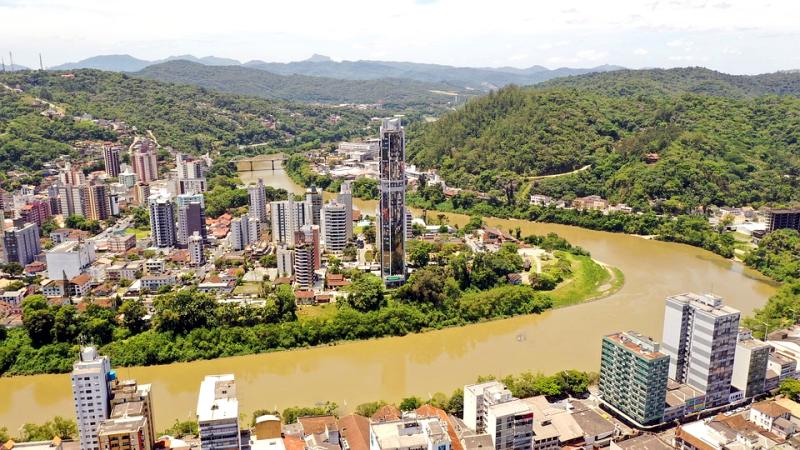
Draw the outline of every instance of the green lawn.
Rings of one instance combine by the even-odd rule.
[[[126,233],[129,234],[134,234],[138,240],[139,239],[149,238],[150,234],[150,230],[141,230],[131,227],[130,227],[126,229]]]
[[[237,295],[241,295],[260,294],[260,284],[262,283],[256,282],[243,282],[234,288],[233,294]]]
[[[594,261],[589,257],[584,256],[566,255],[572,261],[572,276],[549,293],[554,301],[554,307],[561,307],[575,304],[612,293],[619,289],[624,283],[624,276],[618,268],[607,268]]]
[[[311,306],[298,306],[297,311],[298,320],[317,318],[327,318],[333,316],[336,312],[337,308],[335,303],[330,303],[328,304],[323,304]]]

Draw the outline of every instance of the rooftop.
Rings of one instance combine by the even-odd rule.
[[[646,359],[659,359],[669,357],[659,351],[659,344],[651,338],[634,331],[618,333],[605,336],[607,339],[617,344]]]
[[[446,431],[447,425],[443,423],[437,418],[426,418],[424,419],[403,419],[395,421],[390,421],[371,424],[371,432],[379,447],[383,449],[410,448],[428,448],[428,442],[431,441],[435,442],[450,441]]]
[[[146,427],[146,418],[142,416],[137,416],[135,417],[123,417],[108,419],[100,423],[98,430],[98,436],[133,433]]]
[[[667,300],[671,300],[683,303],[688,303],[694,308],[708,313],[716,317],[720,317],[735,314],[740,314],[740,311],[731,307],[722,304],[723,299],[717,295],[708,294],[684,293],[668,297]]]
[[[198,421],[208,421],[238,418],[238,401],[236,397],[235,379],[233,374],[226,374],[224,375],[212,375],[206,376],[200,386],[197,408]]]
[[[642,435],[623,441],[614,443],[622,450],[668,450],[673,448],[673,447],[665,443],[657,437],[653,435]]]
[[[791,411],[774,401],[762,401],[752,405],[752,409],[753,409],[773,418],[779,417],[785,414],[789,414]]]

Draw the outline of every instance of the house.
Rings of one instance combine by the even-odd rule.
[[[341,418],[338,422],[338,426],[340,439],[340,445],[343,450],[370,450],[370,445],[369,441],[370,437],[370,422],[368,418],[358,415],[352,414]]]
[[[451,450],[465,450],[456,432],[455,426],[452,422],[451,417],[442,409],[434,407],[429,404],[427,404],[420,407],[415,410],[417,417],[436,417],[447,424],[447,432],[450,438],[451,444]]]
[[[602,447],[609,445],[611,440],[615,437],[617,429],[615,425],[610,421],[602,416],[592,408],[587,408],[580,411],[573,412],[572,417],[578,425],[583,431],[584,445],[585,448]]]
[[[295,293],[296,304],[301,305],[315,305],[315,296],[313,290],[297,290]]]
[[[328,272],[325,276],[325,284],[326,288],[331,289],[338,289],[349,285],[351,283],[345,279],[343,274],[335,274]]]
[[[27,288],[24,287],[17,290],[12,291],[8,290],[3,292],[0,296],[0,300],[15,306],[19,306],[24,298],[27,291]]]
[[[175,275],[171,274],[161,274],[159,275],[148,275],[143,277],[139,280],[141,289],[146,289],[152,292],[157,291],[160,287],[165,286],[172,286],[176,284],[176,279]]]
[[[51,280],[47,279],[42,282],[42,294],[49,298],[74,297],[81,297],[90,293],[91,283],[91,278],[87,273],[83,273],[69,280]]]
[[[584,210],[604,210],[608,208],[609,202],[597,195],[589,195],[591,196],[576,198],[572,203],[573,208]]]
[[[380,407],[371,417],[371,422],[382,422],[398,420],[402,417],[402,413],[396,406],[387,404]]]
[[[642,435],[622,441],[611,441],[610,450],[670,450],[674,448],[670,445],[669,445],[654,435],[646,434],[648,435]]]
[[[782,418],[786,420],[791,418],[790,410],[773,401],[762,401],[752,405],[749,415],[748,420],[764,430],[772,431],[774,425],[777,420]]]
[[[226,281],[220,280],[218,281],[205,281],[198,284],[197,289],[200,292],[207,293],[224,294],[228,294],[232,293],[236,286],[236,280]]]

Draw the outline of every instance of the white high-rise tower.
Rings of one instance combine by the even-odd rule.
[[[99,444],[97,432],[101,422],[110,416],[110,383],[113,378],[109,357],[99,355],[96,347],[82,347],[79,360],[74,363],[73,370],[71,375],[73,398],[76,410],[77,425],[79,433],[81,450],[99,450]]]

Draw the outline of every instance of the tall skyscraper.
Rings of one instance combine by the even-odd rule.
[[[338,253],[343,251],[347,244],[347,206],[332,200],[322,207],[321,214],[321,227],[322,241],[324,242],[326,251]]]
[[[404,131],[399,118],[383,119],[380,131],[381,142],[379,167],[380,177],[380,193],[378,223],[379,255],[382,277],[386,286],[394,286],[402,284],[405,280],[406,275],[405,258],[406,225],[405,214],[405,187],[406,189]]]
[[[353,236],[353,207],[351,186],[350,181],[343,181],[340,187],[340,191],[337,197],[337,202],[344,205],[346,210],[346,234],[348,240],[352,240]]]
[[[711,294],[702,294],[687,293],[668,297],[666,303],[662,343],[662,352],[670,356],[669,376],[677,381],[699,389],[706,393],[706,406],[711,407],[723,405],[729,401],[740,314],[738,310],[722,305],[722,298]]]
[[[308,223],[315,225],[320,225],[320,214],[323,202],[322,193],[318,191],[315,185],[313,185],[306,190],[305,198],[306,216],[309,218]]]
[[[293,245],[295,232],[302,226],[309,223],[306,211],[305,202],[297,202],[293,200],[292,194],[289,194],[288,200],[282,201],[270,202],[271,215],[272,241],[278,243],[285,243]]]
[[[102,421],[108,418],[110,414],[110,384],[112,377],[110,361],[107,356],[100,356],[95,347],[85,347],[81,349],[79,360],[74,363],[71,377],[73,398],[76,411],[77,424],[80,440],[80,450],[100,450],[98,438],[98,429]]]
[[[300,227],[300,228],[295,235],[295,244],[305,243],[313,246],[313,269],[316,270],[320,269],[321,265],[321,250],[320,231],[320,227],[315,225],[307,224]]]
[[[204,203],[204,198],[202,194],[181,194],[176,197],[178,219],[177,234],[177,241],[180,246],[187,246],[190,238],[196,231],[204,241],[207,237],[205,222]]]
[[[85,216],[87,207],[86,191],[78,185],[59,183],[57,188],[61,214],[65,217],[74,216]]]
[[[39,228],[36,224],[30,223],[24,223],[20,220],[16,220],[13,227],[3,231],[3,256],[6,263],[16,262],[24,266],[32,262],[37,254],[41,252]]]
[[[250,217],[263,223],[267,223],[269,219],[267,208],[267,203],[265,186],[262,179],[259,179],[256,184],[248,186],[249,202],[249,211]]]
[[[747,333],[743,336],[740,332],[738,339],[733,366],[732,385],[735,388],[743,392],[745,397],[752,397],[763,393],[766,389],[766,376],[770,353],[772,348],[769,344],[752,338],[751,333]]]
[[[162,191],[150,196],[148,200],[151,232],[151,237],[153,241],[153,245],[159,247],[173,247],[177,244],[174,211],[174,204],[170,195],[166,191]]]
[[[611,334],[603,337],[599,387],[603,400],[639,423],[645,425],[660,423],[663,419],[666,397],[669,362],[669,356],[659,351],[659,345],[650,338],[634,332]]]
[[[239,421],[239,412],[234,375],[228,374],[224,375],[210,375],[205,377],[200,387],[197,406],[197,415],[199,430],[200,446],[201,450],[225,450],[240,449],[242,444],[241,439]]]
[[[20,209],[20,218],[27,223],[33,223],[40,227],[51,215],[50,203],[42,200],[35,200],[28,203],[21,208]]]
[[[120,173],[120,146],[108,143],[103,145],[103,155],[106,174],[110,177],[116,178]]]
[[[85,175],[80,167],[74,167],[71,162],[67,161],[64,166],[59,172],[59,181],[63,184],[70,184],[76,186],[83,185],[86,181]]]
[[[158,179],[157,152],[155,143],[151,140],[146,138],[137,138],[130,147],[130,159],[132,168],[140,183],[149,183]]]
[[[308,243],[300,240],[300,238],[294,248],[294,275],[296,284],[299,288],[308,290],[313,288],[314,280],[314,269],[315,249],[313,243]]]

